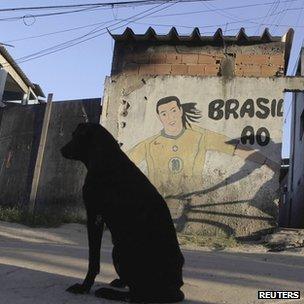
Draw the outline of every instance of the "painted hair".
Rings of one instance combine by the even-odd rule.
[[[178,108],[182,108],[183,112],[182,119],[182,123],[184,128],[187,128],[188,125],[191,129],[191,122],[198,122],[198,120],[202,117],[201,112],[200,110],[196,108],[197,103],[185,103],[181,104],[179,98],[175,96],[169,96],[162,98],[157,102],[156,107],[156,111],[158,115],[159,113],[159,109],[158,111],[159,106],[170,102],[175,101],[178,107]]]

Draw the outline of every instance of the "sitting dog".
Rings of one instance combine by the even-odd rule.
[[[113,249],[113,262],[120,279],[112,284],[125,285],[129,287],[129,291],[120,291],[109,288],[102,288],[96,291],[95,295],[102,298],[121,301],[153,303],[169,303],[178,302],[184,300],[184,294],[180,289],[183,284],[182,273],[184,258],[180,250],[173,222],[166,202],[147,178],[123,152],[111,134],[99,124],[83,123],[78,125],[72,136],[72,140],[61,149],[62,155],[66,158],[83,162],[87,169],[87,174],[83,188],[83,197],[87,214],[87,224],[89,247],[89,263],[87,275],[82,284],[75,284],[66,290],[75,293],[82,293],[89,292],[100,269],[100,250],[104,222],[112,233]]]

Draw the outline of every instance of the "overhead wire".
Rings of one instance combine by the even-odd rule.
[[[274,14],[277,7],[277,3],[279,3],[279,0],[277,0],[272,4],[267,12],[266,16],[264,17],[262,22],[259,24],[258,25],[256,30],[255,33],[256,34],[258,33],[261,27],[266,20],[268,16],[272,14],[273,12]]]
[[[0,17],[0,21],[15,21],[22,20],[26,16],[30,16],[34,18],[50,17],[55,16],[76,13],[80,13],[94,11],[102,9],[112,9],[115,5],[115,7],[120,8],[129,6],[150,5],[157,3],[166,3],[167,0],[144,0],[140,1],[115,2],[88,4],[69,5],[57,6],[39,7],[17,8],[4,9],[0,9],[0,13],[10,10],[15,11],[13,10],[29,9],[33,10],[35,9],[49,8],[47,9],[62,7],[60,8],[83,7],[82,9],[64,11],[62,12],[55,12],[40,14],[33,14],[1,18]],[[218,11],[226,11],[221,13],[225,15],[227,10],[244,8],[260,6],[263,6],[276,3],[277,0],[273,2],[261,3],[257,4],[253,4],[238,6],[228,7],[221,9],[221,10],[217,8],[198,11],[187,12],[161,15],[157,15],[156,17],[162,17],[184,15],[191,14],[195,14],[207,12]],[[194,2],[211,2],[216,0],[180,0],[181,3]],[[285,0],[281,3],[286,3],[297,2],[301,0]]]
[[[39,14],[30,14],[19,16],[12,17],[0,18],[1,23],[2,22],[7,21],[16,21],[24,19],[27,15],[28,16],[35,18],[50,17],[62,15],[72,14],[76,13],[80,13],[99,10],[105,8],[85,8],[76,10],[68,11],[58,12]]]
[[[287,12],[287,10],[286,12],[287,6],[289,4],[285,3],[283,9],[281,9],[280,13],[275,16],[272,21],[272,23],[277,24],[279,25],[283,20]],[[270,29],[275,28],[275,26],[270,26]],[[294,3],[291,3],[291,7],[290,7],[291,9]]]
[[[111,19],[106,21],[89,24],[83,26],[79,26],[62,30],[58,31],[50,32],[42,34],[30,36],[26,36],[26,37],[2,41],[6,43],[11,42],[16,42],[21,41],[34,39],[48,36],[69,32],[86,28],[104,24],[113,20],[114,19]]]
[[[126,26],[126,24],[120,25],[125,22],[130,23],[136,23],[136,21],[142,19],[151,15],[157,13],[157,12],[150,13],[143,16],[137,17],[139,15],[146,12],[156,8],[157,6],[135,15],[125,19],[118,19],[117,22],[106,27],[101,26],[106,23],[102,22],[101,24],[97,23],[91,26],[98,25],[97,27],[85,34],[80,36],[58,44],[31,54],[21,57],[17,59],[20,63],[24,62],[54,53],[84,42],[85,42],[101,35],[103,35],[107,32],[105,30],[109,29],[114,30]],[[169,3],[173,1],[166,1],[165,3],[161,3],[159,6]],[[226,31],[232,31],[238,29],[230,29]],[[214,27],[218,25],[211,25],[208,27]],[[289,1],[283,1],[286,2],[296,2],[291,0]],[[185,27],[189,28],[189,26],[185,26],[181,25],[181,27]],[[235,21],[236,24],[242,21]],[[177,1],[173,3],[177,3],[182,1]],[[249,18],[252,19],[256,20],[257,18]],[[65,31],[73,30],[74,29],[69,29]],[[168,26],[166,25],[158,25],[161,26]],[[84,28],[85,26],[78,28]],[[208,26],[204,26],[205,29]],[[243,21],[247,19],[241,20]]]
[[[123,1],[109,2],[87,3],[72,4],[66,5],[41,6],[21,7],[10,8],[6,8],[0,9],[0,13],[3,12],[19,11],[26,10],[38,10],[59,9],[75,8],[80,7],[108,7],[110,8],[119,6],[124,7],[128,6],[149,5],[157,4],[161,3],[165,3],[168,1],[164,0],[137,0],[133,1]],[[187,2],[201,2],[216,1],[214,0],[180,0],[178,1],[182,3]]]
[[[190,11],[179,13],[174,13],[157,15],[153,16],[156,18],[165,17],[177,16],[186,15],[190,15],[204,13],[213,12],[218,10],[220,9],[216,8],[214,9],[200,10]],[[220,10],[224,11],[237,9],[248,8],[252,7],[265,6],[275,3],[277,0],[273,1],[275,2],[267,2],[255,4],[250,4],[237,6],[225,7],[221,8]],[[284,3],[298,2],[301,0],[285,0],[281,2]]]
[[[108,22],[114,21],[112,19],[106,21],[70,28],[58,31],[51,32],[32,36],[28,36],[20,38],[8,40],[3,41],[3,43],[17,42],[27,40],[44,37],[54,35],[77,30],[95,26],[98,25],[102,25]],[[260,17],[254,17],[246,19],[242,19],[239,21],[232,21],[220,24],[206,25],[202,27],[198,27],[199,28],[225,27],[228,23],[229,25],[235,24],[243,22],[249,22],[254,20],[265,19],[265,15]],[[164,27],[172,27],[193,28],[198,26],[192,25],[172,24],[168,24],[137,22],[131,22],[131,23],[144,25]],[[272,14],[272,16],[278,16],[283,13],[285,14],[289,11],[303,9],[303,6],[298,8],[286,8],[276,13]],[[267,24],[263,23],[263,25],[280,26],[280,24],[270,23],[272,24]],[[299,25],[288,25],[283,24],[282,27],[291,26],[297,27]],[[257,26],[243,26],[247,28],[253,28]],[[238,30],[237,29],[226,29],[229,31]],[[120,21],[121,19],[117,18],[116,20]]]
[[[99,29],[94,29],[86,34],[70,40],[45,49],[17,59],[16,61],[19,63],[25,62],[45,56],[71,47],[98,37],[107,33],[109,28],[113,31],[120,28],[125,26],[131,22],[134,17],[136,21],[137,20],[141,19],[155,13],[172,6],[179,2],[179,0],[174,1],[167,1],[167,3],[163,3],[152,8],[146,10],[140,13],[133,15],[130,17],[117,22],[107,27]],[[165,4],[169,4],[164,8],[156,9]],[[117,25],[123,22],[126,23],[122,25]],[[150,12],[154,9],[155,11]]]
[[[107,9],[120,8],[124,8],[129,6],[133,7],[143,5],[152,5],[156,3],[165,3],[169,0],[143,0],[141,1],[114,2],[103,3],[87,4],[69,5],[57,6],[35,7],[12,8],[4,9],[0,9],[0,13],[3,12],[7,12],[24,10],[28,11],[35,10],[63,8],[69,8],[68,10],[60,12],[56,12],[35,14],[31,14],[25,15],[0,18],[0,21],[4,22],[7,21],[15,21],[22,20],[26,16],[30,16],[34,18],[50,17],[69,14],[80,13],[91,11],[102,10]],[[213,1],[215,0],[179,0],[185,3],[190,2]],[[81,7],[80,9],[70,10],[70,8],[75,8],[77,7]]]

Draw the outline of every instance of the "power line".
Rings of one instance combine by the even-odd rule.
[[[135,21],[143,18],[158,12],[162,10],[166,9],[179,2],[179,1],[167,1],[167,3],[163,3],[152,8],[146,10],[116,23],[98,30],[95,29],[86,34],[76,38],[70,40],[63,43],[58,44],[54,46],[40,51],[20,58],[16,60],[19,63],[21,63],[40,58],[47,55],[63,50],[98,37],[107,33],[109,27],[113,31],[127,25],[131,22],[134,17]],[[167,4],[167,6],[163,8],[157,9],[165,4]],[[115,26],[123,22],[126,22],[123,25]],[[99,33],[93,36],[91,36],[96,33]],[[103,32],[103,30],[107,30]]]
[[[111,19],[106,21],[70,28],[58,31],[51,32],[38,35],[30,36],[9,40],[3,41],[3,43],[17,42],[27,40],[44,37],[54,35],[77,30],[95,26],[97,25],[101,25],[115,20]],[[198,27],[195,25],[169,24],[161,24],[138,22],[131,22],[135,24],[139,24],[151,26],[168,27],[172,27],[191,28]],[[234,24],[244,22],[249,22],[253,20],[265,19],[266,16],[262,16],[260,17],[254,17],[246,19],[240,19],[237,21],[229,22],[228,24]],[[278,16],[283,13],[285,14],[289,11],[303,9],[303,6],[299,8],[291,8],[289,9],[285,7],[284,9],[276,13],[271,14],[270,16]],[[217,27],[224,27],[228,23],[221,23],[223,24],[205,25],[199,29]],[[280,24],[271,23],[267,25],[276,26],[280,26]],[[298,27],[298,20],[296,25],[291,25],[294,27]],[[238,29],[230,29],[226,31],[232,31]],[[253,28],[257,26],[249,27],[245,26],[247,28]],[[125,19],[114,19],[120,21]],[[258,25],[265,25],[265,23],[261,23]],[[284,27],[289,25],[281,25]],[[213,33],[211,32],[205,32],[208,33]]]
[[[278,1],[275,1],[273,5],[272,4],[268,11],[266,15],[261,23],[261,24],[258,25],[255,33],[257,34],[259,32],[261,25],[262,27],[263,22],[265,22],[269,14],[271,16],[272,13],[275,13],[275,11],[277,8],[277,4],[278,4],[280,0],[276,0]]]
[[[105,3],[83,4],[73,5],[53,6],[18,8],[0,9],[0,12],[26,10],[37,10],[63,8],[68,8],[69,10],[66,11],[35,14],[30,14],[10,17],[0,18],[0,21],[4,22],[11,21],[16,21],[24,19],[28,17],[33,18],[51,17],[61,15],[88,12],[99,10],[112,9],[115,7],[118,8],[122,8],[131,6],[132,7],[143,5],[151,5],[157,3],[166,3],[170,1],[175,1],[173,0],[144,0],[140,1],[117,2]],[[188,3],[189,2],[214,1],[215,0],[180,0],[180,2]],[[81,9],[70,10],[72,8],[77,8],[77,7]]]
[[[109,22],[113,21],[113,19],[109,20],[107,20],[107,21],[90,24],[87,24],[87,25],[70,28],[63,30],[51,32],[46,33],[38,35],[30,36],[25,37],[16,39],[8,40],[4,41],[4,43],[11,42],[15,42],[27,40],[44,37],[54,35],[63,33],[77,30],[95,26],[98,25],[103,25]]]
[[[28,17],[35,18],[49,17],[63,15],[78,13],[86,12],[90,12],[98,10],[103,10],[107,8],[102,8],[94,7],[96,8],[88,7],[90,8],[85,8],[76,10],[59,12],[48,13],[40,14],[30,14],[19,16],[12,17],[0,18],[0,21],[4,22],[5,21],[16,21],[21,20]]]
[[[273,2],[267,2],[256,4],[251,4],[238,6],[226,7],[219,9],[218,8],[205,10],[200,10],[185,12],[180,13],[176,13],[157,15],[153,17],[157,17],[155,18],[163,17],[167,17],[185,15],[190,15],[194,14],[207,13],[220,10],[223,11],[246,8],[261,6],[266,6],[275,3],[275,1]],[[283,3],[299,2],[301,0],[286,0],[284,1],[281,2]]]
[[[21,63],[38,58],[60,51],[71,47],[78,44],[82,43],[100,36],[106,34],[108,28],[112,30],[112,31],[120,28],[125,26],[130,23],[136,23],[136,21],[144,18],[163,10],[164,8],[157,11],[151,12],[152,10],[165,4],[172,3],[172,0],[169,0],[157,6],[134,15],[130,17],[125,19],[121,19],[121,20],[113,24],[111,24],[107,27],[99,28],[102,26],[99,26],[84,35],[75,38],[53,46],[39,51],[17,59],[17,61]],[[182,1],[176,1],[171,5],[173,5]],[[245,21],[245,20],[234,22],[236,23]],[[208,27],[213,27],[217,25],[213,25]],[[125,25],[121,23],[127,22]],[[260,24],[255,22],[251,23]],[[233,28],[228,31],[234,30]],[[290,2],[291,0],[284,2]],[[258,19],[257,17],[253,19]],[[148,12],[148,14],[144,13]],[[260,17],[263,18],[265,17]],[[286,25],[281,25],[284,26]]]
[[[243,22],[246,22],[258,25],[270,26],[287,27],[297,27],[301,28],[304,27],[304,25],[299,25],[274,23],[267,23],[265,22],[261,23],[253,21],[254,20],[264,19],[265,17],[266,16],[263,16],[259,17],[253,17],[246,19],[239,19],[239,21],[232,21],[228,23],[231,24],[235,24]],[[295,11],[302,10],[303,6],[301,7],[291,8],[287,8],[280,11],[276,13],[273,13],[269,16],[276,16],[289,11]],[[221,27],[225,27],[227,23],[226,21],[225,23],[210,25],[206,25],[202,27],[198,27],[200,28]],[[176,24],[175,26],[185,27],[186,26]],[[152,25],[154,24],[148,23],[141,23],[143,24]],[[256,28],[256,26],[252,26],[251,28]],[[192,28],[196,27],[198,26],[192,26]],[[248,26],[242,26],[245,27],[249,28]],[[158,25],[162,26],[162,23]],[[155,15],[154,18],[156,17]]]
[[[100,10],[101,9],[110,9],[115,7],[120,8],[131,6],[147,5],[151,5],[157,3],[165,3],[169,0],[142,0],[140,1],[114,2],[102,3],[80,4],[71,5],[53,6],[45,6],[14,8],[0,9],[0,12],[27,10],[60,9],[82,8],[81,9],[71,10],[60,12],[55,12],[40,14],[31,14],[19,16],[0,18],[0,21],[16,21],[21,20],[27,17],[38,18],[78,13]],[[216,8],[200,11],[177,13],[173,14],[159,15],[154,17],[163,17],[185,15],[202,13],[216,11],[220,11],[218,12],[234,9],[246,8],[250,7],[263,6],[276,3],[277,0],[275,2],[271,2],[258,4],[245,5],[241,6],[228,7],[221,9]],[[216,0],[180,0],[179,3],[198,2],[211,2]],[[281,3],[287,3],[301,1],[299,0],[286,0]],[[222,12],[221,14],[227,14]]]
[[[157,3],[165,3],[169,1],[163,0],[138,0],[136,1],[129,1],[107,2],[92,3],[82,4],[84,3],[67,5],[45,6],[41,6],[23,7],[8,8],[0,9],[0,13],[1,12],[22,11],[37,10],[60,9],[66,9],[84,7],[109,7],[109,8],[121,6],[122,7],[128,6],[145,5],[151,5]],[[215,1],[213,0],[181,0],[178,2],[198,2],[205,1],[203,2],[211,1]]]

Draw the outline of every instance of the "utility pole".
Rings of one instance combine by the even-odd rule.
[[[49,125],[51,113],[52,105],[53,94],[48,94],[46,107],[44,115],[43,123],[40,140],[34,171],[34,174],[32,182],[30,197],[28,210],[30,215],[34,214],[35,207],[37,194],[42,166],[44,153],[46,144],[47,136]]]

